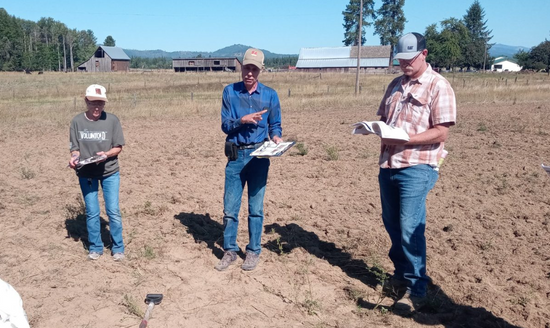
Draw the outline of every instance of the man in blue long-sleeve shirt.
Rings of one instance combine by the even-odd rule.
[[[264,85],[257,80],[264,63],[264,53],[257,49],[249,48],[243,57],[242,76],[242,81],[224,87],[221,112],[222,124],[222,131],[227,134],[226,141],[234,143],[237,149],[237,158],[229,158],[225,171],[224,210],[224,256],[215,267],[218,271],[223,271],[237,260],[237,253],[240,249],[237,244],[238,220],[244,186],[248,184],[248,221],[249,243],[246,247],[246,258],[242,266],[243,270],[249,271],[255,269],[259,261],[264,214],[263,209],[263,201],[270,162],[268,158],[257,158],[249,155],[269,138],[276,143],[282,142],[281,115],[280,103],[276,91]]]

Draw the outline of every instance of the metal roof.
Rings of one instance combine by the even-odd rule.
[[[115,60],[130,60],[130,57],[125,53],[123,49],[118,47],[104,46],[100,46],[108,56]]]
[[[318,48],[301,48],[296,68],[328,68],[351,67],[357,67],[357,47],[322,47]],[[385,67],[389,66],[390,46],[366,46],[361,48],[361,56],[360,67]]]

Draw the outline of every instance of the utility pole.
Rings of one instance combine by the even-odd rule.
[[[356,74],[355,91],[355,95],[359,94],[358,93],[359,87],[359,80],[360,64],[361,54],[362,28],[363,0],[361,0],[360,3],[359,24],[358,33],[357,40],[358,38],[357,47],[357,69]]]
[[[484,54],[483,69],[483,73],[485,73],[486,65],[487,49],[487,43],[484,38],[485,43],[484,48],[485,49]]]

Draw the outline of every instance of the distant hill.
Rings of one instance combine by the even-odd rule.
[[[521,50],[525,51],[529,51],[530,49],[529,47],[517,46],[512,46],[500,44],[494,44],[489,50],[489,55],[492,57],[498,57],[503,56],[511,58],[518,52]]]
[[[240,44],[235,44],[212,52],[190,51],[180,51],[168,52],[161,50],[145,50],[123,49],[129,57],[158,58],[156,57],[175,58],[193,58],[199,55],[206,58],[211,57],[233,57],[242,58],[246,50],[251,47]],[[276,54],[264,49],[260,49],[263,51],[266,58],[279,58],[291,56],[297,56],[297,54]]]
[[[211,57],[233,57],[242,58],[245,52],[250,46],[239,44],[236,44],[219,49],[213,52],[195,51],[177,51],[169,52],[161,50],[146,50],[124,49],[124,50],[129,57],[156,58],[160,57],[171,58],[193,58],[199,55],[206,58]],[[489,50],[489,55],[493,57],[503,56],[512,58],[515,54],[521,50],[527,51],[531,49],[523,46],[513,46],[501,44],[494,44]],[[264,53],[266,58],[279,58],[293,56],[298,56],[298,54],[281,54],[273,53],[265,49],[261,49]]]

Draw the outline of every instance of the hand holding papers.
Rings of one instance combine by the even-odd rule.
[[[400,128],[392,127],[388,125],[382,121],[362,121],[352,125],[353,129],[352,134],[361,134],[365,135],[370,134],[375,134],[379,136],[382,140],[399,141],[406,142],[410,140],[409,136],[404,130]]]
[[[94,163],[100,162],[106,159],[108,157],[105,155],[96,155],[94,156],[93,156],[83,160],[79,160],[77,164],[76,163],[76,168],[78,169],[85,165],[89,164]]]
[[[278,144],[272,141],[266,141],[263,145],[250,154],[250,156],[263,157],[276,157],[280,156],[294,145],[295,143],[294,141],[290,142],[281,142]]]

